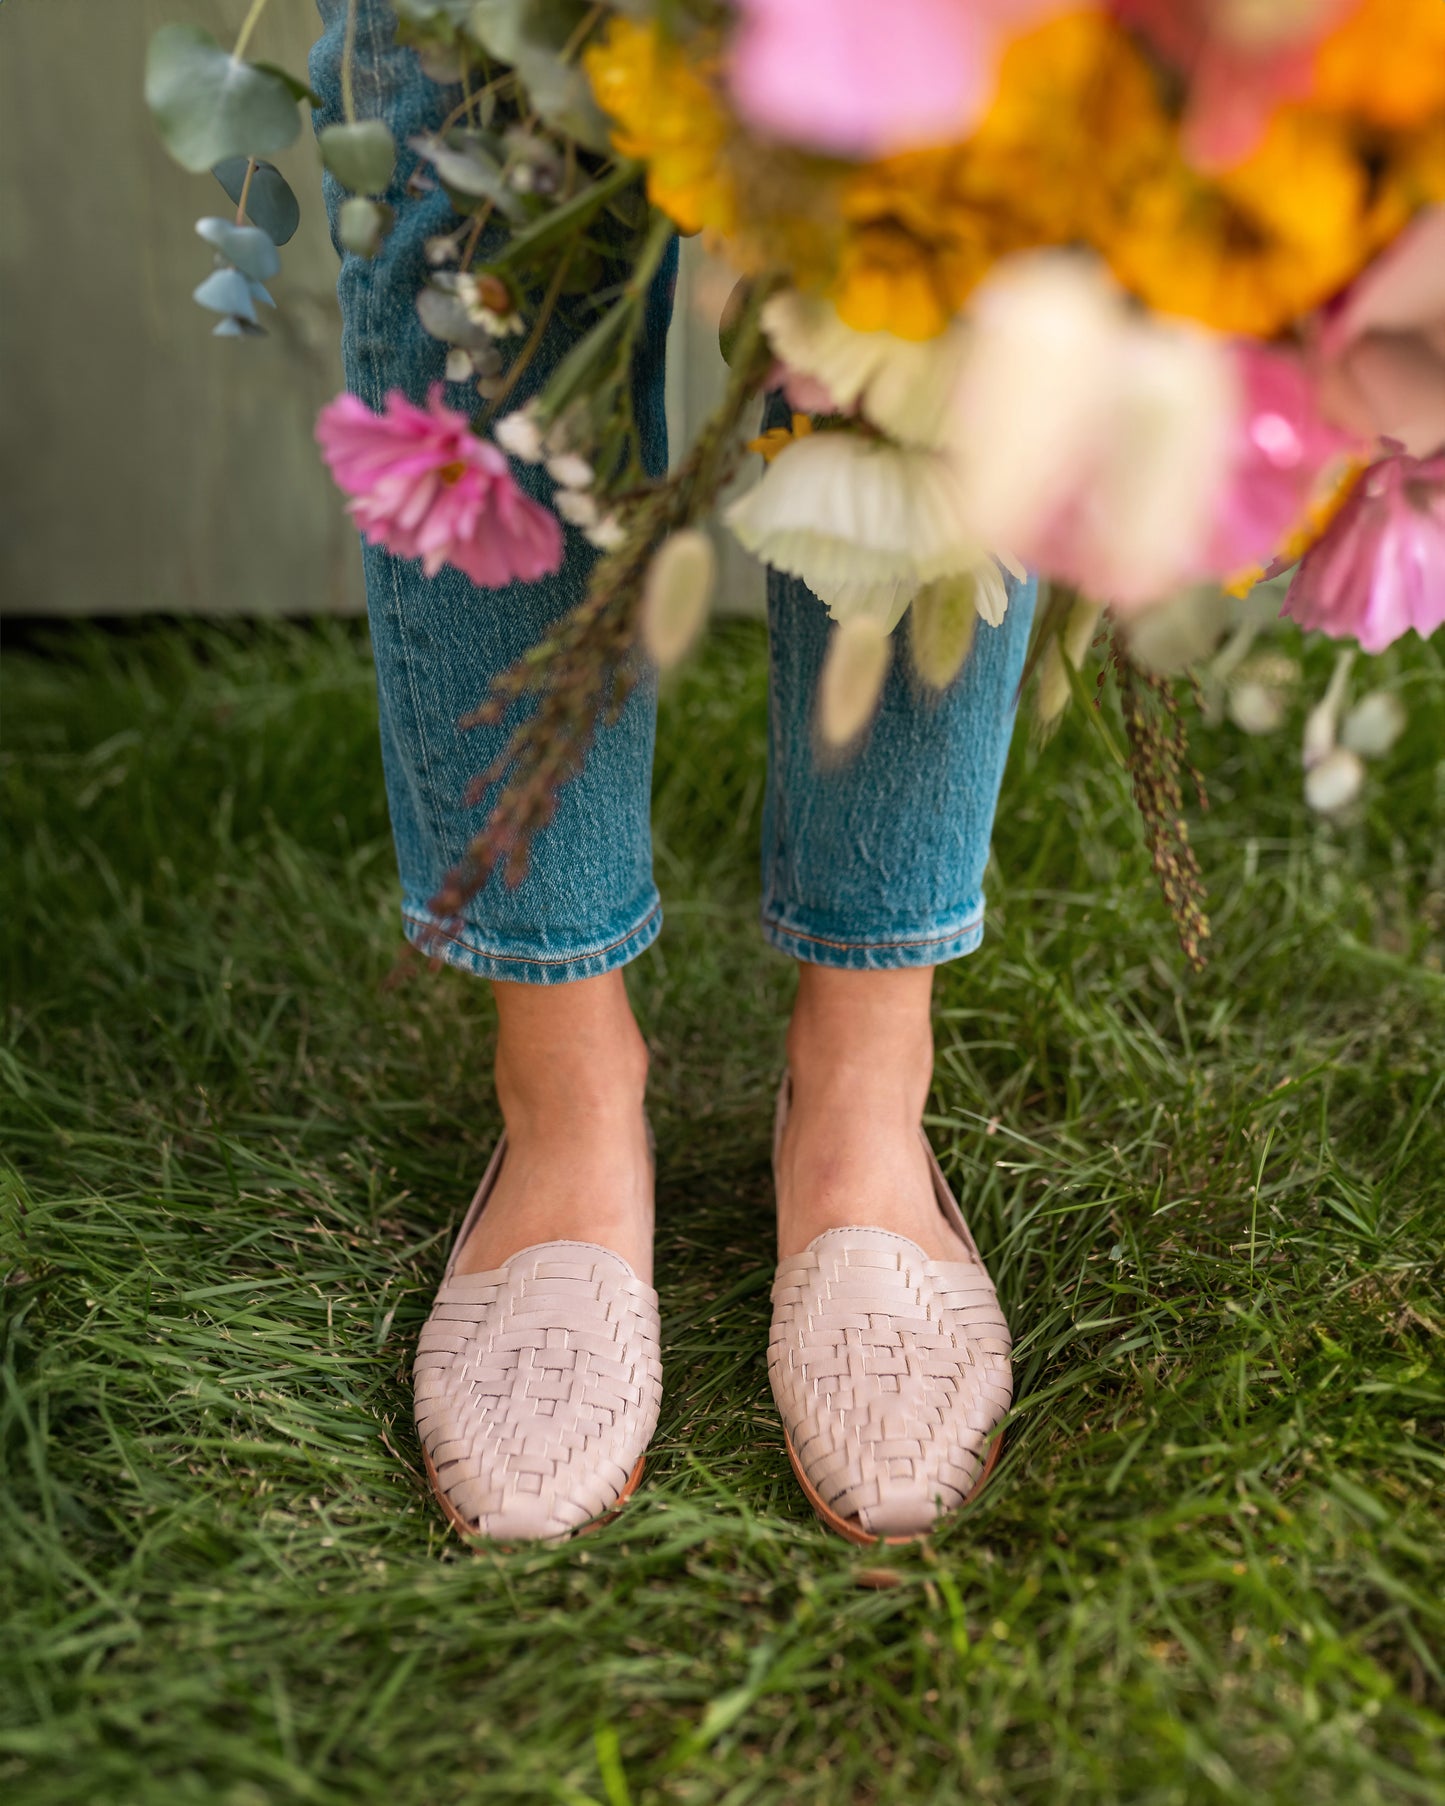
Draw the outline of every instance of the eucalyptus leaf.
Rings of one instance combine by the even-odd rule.
[[[552,50],[526,45],[515,66],[532,106],[545,122],[597,153],[607,153],[611,144],[610,124],[595,100],[589,79],[574,60],[565,60]]]
[[[375,257],[394,223],[394,211],[388,204],[363,196],[347,197],[339,209],[336,234],[344,250],[367,259]]]
[[[489,56],[514,68],[535,110],[547,124],[570,135],[588,148],[604,153],[611,143],[607,118],[596,105],[589,80],[577,62],[577,36],[595,9],[587,0],[473,0],[467,31]]]
[[[521,42],[525,16],[531,9],[531,0],[472,0],[465,12],[466,31],[487,54],[497,60],[509,64],[515,64]]]
[[[440,23],[457,31],[461,30],[466,24],[475,0],[394,0],[394,10],[401,20],[424,26]]]
[[[327,126],[317,136],[324,165],[347,190],[356,195],[381,195],[389,187],[395,169],[396,145],[389,127],[380,118],[349,123],[339,123]]]
[[[266,329],[253,320],[237,316],[228,316],[217,323],[213,330],[212,336],[228,337],[254,337],[267,336]]]
[[[255,323],[256,314],[251,282],[237,269],[224,268],[216,270],[193,291],[193,299],[204,308],[217,313],[239,317]]]
[[[230,157],[281,149],[294,141],[301,127],[296,103],[285,82],[277,76],[228,54],[203,28],[181,24],[163,26],[151,39],[147,58],[145,88],[147,102],[169,153],[186,169],[201,173]]]
[[[257,61],[252,66],[274,77],[285,85],[295,100],[316,109],[323,105],[322,100],[307,83],[279,65],[268,61]]]
[[[270,163],[258,160],[247,194],[247,216],[278,246],[286,244],[294,235],[299,225],[300,209],[295,194],[279,171]],[[236,156],[218,163],[212,172],[231,200],[238,204],[243,191],[249,158]]]
[[[281,264],[275,245],[266,233],[254,226],[238,226],[232,221],[218,217],[206,217],[196,222],[197,233],[246,276],[257,282],[266,282],[280,273]]]
[[[719,352],[725,364],[731,367],[741,325],[745,315],[752,285],[749,278],[745,277],[738,280],[731,290],[724,304],[719,318],[718,335]]]
[[[418,134],[409,140],[409,147],[430,164],[447,191],[467,199],[488,199],[514,224],[532,218],[533,208],[504,180],[501,162],[479,134],[462,130],[452,132],[445,138],[432,134]]]

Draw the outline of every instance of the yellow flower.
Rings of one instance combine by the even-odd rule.
[[[831,295],[844,322],[860,331],[886,330],[913,340],[935,336],[955,316],[997,260],[1016,250],[1073,241],[1083,234],[1091,192],[1140,136],[1165,129],[1150,72],[1128,38],[1095,10],[1058,15],[1012,42],[1001,61],[996,96],[975,134],[960,144],[911,152],[859,168],[844,179],[841,206],[846,229]]]
[[[1344,122],[1299,109],[1277,114],[1262,145],[1246,162],[1219,175],[1204,175],[1185,162],[1172,135],[1108,194],[1095,225],[1098,241],[1119,278],[1154,309],[1200,320],[1221,331],[1270,337],[1325,301],[1355,275],[1382,239],[1398,226],[1382,214]]]
[[[746,449],[761,455],[769,466],[779,455],[799,439],[810,435],[813,431],[812,421],[808,415],[796,412],[791,415],[791,427],[774,427],[748,442]]]
[[[654,25],[641,25],[618,15],[603,38],[583,51],[583,63],[600,107],[614,120],[613,143],[619,154],[646,162],[648,197],[688,234],[708,227],[725,233],[732,227],[736,213],[735,194],[723,159],[730,123],[706,77],[706,65],[694,65],[684,50]]]
[[[1271,563],[1297,563],[1325,534],[1350,497],[1369,463],[1367,458],[1348,458],[1323,476],[1319,492],[1311,502],[1304,515],[1279,546]],[[1243,599],[1264,579],[1269,567],[1261,565],[1236,574],[1221,586],[1226,595]]]
[[[1386,128],[1410,129],[1445,111],[1445,5],[1439,0],[1358,0],[1355,8],[1323,42],[1317,55],[1311,102],[1321,108],[1349,113]]]
[[[952,206],[948,194],[949,163],[956,153],[923,152],[862,171],[845,192],[841,206],[848,225],[831,296],[844,323],[861,332],[886,330],[903,339],[924,340],[942,332],[1005,246],[989,240],[986,220],[966,208]]]

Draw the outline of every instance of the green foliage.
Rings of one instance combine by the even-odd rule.
[[[212,172],[230,199],[239,205],[242,193],[246,193],[246,212],[251,221],[268,235],[278,247],[290,241],[299,226],[300,210],[296,196],[279,170],[264,160],[258,159],[247,187],[247,171],[250,159],[238,157],[224,160],[215,167]]]
[[[343,186],[355,195],[374,196],[382,193],[390,186],[396,162],[396,145],[389,127],[379,118],[329,125],[320,132],[318,142],[324,164]]]
[[[1191,723],[1216,799],[1195,837],[1216,904],[1212,967],[1188,976],[1150,876],[1124,774],[1093,754],[1075,710],[1042,752],[1018,742],[999,823],[985,948],[941,974],[932,1134],[991,1261],[1016,1331],[1020,1404],[991,1490],[931,1551],[858,1552],[815,1524],[792,1483],[768,1392],[769,1118],[791,970],[757,940],[755,871],[766,731],[766,649],[758,627],[725,628],[664,687],[654,816],[667,931],[630,977],[653,1053],[666,1399],[642,1491],[618,1521],[570,1548],[472,1555],[447,1534],[423,1481],[409,1418],[408,1363],[450,1240],[496,1131],[486,987],[414,964],[395,985],[396,899],[364,634],[351,628],[54,630],[49,656],[7,647],[0,794],[11,838],[0,866],[4,1315],[0,1408],[0,1786],[22,1806],[270,1806],[537,1806],[951,1806],[982,1801],[1155,1806],[1432,1802],[1445,1786],[1441,1299],[1445,1214],[1445,780],[1437,743],[1445,674],[1430,647],[1391,654],[1413,721],[1350,826],[1321,826],[1300,806],[1296,732],[1262,743]]]
[[[162,27],[151,39],[146,63],[145,96],[163,141],[173,158],[189,171],[203,172],[234,156],[252,157],[283,149],[295,140],[301,127],[296,98],[289,81],[277,73],[246,62],[226,52],[207,31],[197,26],[175,24]]]

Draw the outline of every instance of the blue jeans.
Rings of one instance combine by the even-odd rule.
[[[404,933],[462,969],[494,979],[550,984],[603,973],[635,957],[658,936],[662,912],[652,873],[649,810],[657,692],[651,680],[640,683],[616,723],[600,728],[582,774],[564,788],[553,821],[536,839],[527,877],[513,888],[495,873],[457,922],[440,922],[427,907],[496,799],[465,805],[467,782],[500,751],[506,727],[457,728],[491,681],[583,597],[595,553],[569,528],[566,560],[552,580],[485,592],[450,567],[429,581],[416,563],[364,546],[367,597],[378,684],[383,760],[402,887]],[[982,882],[1035,599],[1034,584],[1015,585],[1004,624],[981,625],[962,676],[941,696],[920,688],[902,644],[865,743],[842,765],[818,766],[811,717],[830,626],[824,607],[800,582],[769,573],[769,757],[762,850],[762,934],[779,951],[811,963],[863,970],[934,965],[974,950],[983,935]],[[393,387],[418,401],[443,376],[444,347],[422,330],[413,303],[427,271],[424,242],[456,223],[443,193],[408,196],[404,184],[417,162],[406,140],[438,126],[461,97],[424,76],[413,53],[394,44],[386,0],[361,0],[356,77],[357,114],[386,118],[402,151],[390,195],[397,223],[375,261],[345,255],[339,282],[347,386],[375,409]],[[660,473],[668,456],[662,387],[676,247],[654,290],[636,398],[648,469]],[[318,0],[325,28],[311,55],[311,84],[322,101],[317,126],[340,119],[340,62],[346,0]],[[531,394],[569,347],[568,333],[554,329],[511,405]],[[548,479],[531,469],[522,478],[545,500]],[[465,384],[447,392],[459,408],[475,405]],[[327,177],[332,224],[341,194]]]

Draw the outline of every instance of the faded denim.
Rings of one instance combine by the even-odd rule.
[[[550,984],[603,973],[637,956],[661,931],[661,907],[652,872],[649,809],[657,691],[651,678],[638,685],[616,724],[600,728],[583,773],[563,789],[553,822],[536,840],[527,877],[515,889],[495,874],[456,923],[441,924],[426,907],[495,800],[464,806],[466,784],[501,749],[507,727],[458,730],[456,720],[483,696],[492,675],[510,664],[582,598],[596,554],[569,528],[565,563],[553,580],[483,592],[450,567],[428,581],[417,564],[366,545],[362,551],[377,678],[384,771],[401,879],[404,933],[416,944],[440,929],[434,948],[447,962],[483,977]],[[764,937],[780,951],[807,962],[857,969],[933,965],[973,950],[983,935],[983,876],[1035,599],[1034,584],[1016,585],[1003,627],[981,627],[961,679],[940,698],[919,689],[902,644],[865,744],[842,764],[816,760],[811,714],[829,628],[825,609],[799,581],[769,577],[770,737],[762,858]],[[425,78],[412,53],[394,44],[386,0],[360,0],[357,112],[386,118],[402,150],[391,193],[397,224],[374,262],[344,254],[339,282],[347,386],[375,409],[393,387],[418,400],[443,376],[444,349],[420,329],[413,303],[426,271],[423,244],[453,219],[445,195],[404,192],[417,159],[403,147],[414,133],[437,128],[461,95]],[[664,347],[676,266],[676,245],[653,290],[636,399],[649,471],[665,469]],[[346,0],[318,0],[325,28],[310,58],[320,126],[341,118],[339,66]],[[569,347],[565,333],[553,332],[513,403],[532,392]],[[527,485],[544,500],[550,487],[542,472],[526,471]],[[447,398],[467,408],[472,391],[459,384]],[[333,220],[341,197],[328,177],[325,189]]]

